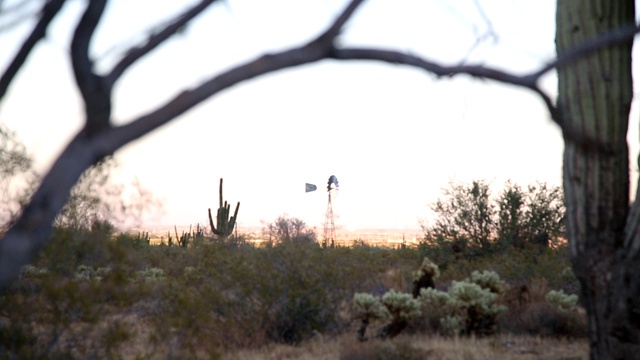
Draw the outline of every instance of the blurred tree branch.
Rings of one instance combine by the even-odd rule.
[[[105,80],[109,89],[112,88],[113,85],[128,68],[138,60],[153,50],[188,24],[193,19],[217,0],[204,0],[199,3],[176,18],[163,28],[149,36],[145,44],[129,49],[126,54],[107,76]]]
[[[47,29],[51,22],[60,11],[65,0],[48,0],[42,8],[40,19],[30,34],[24,42],[13,60],[0,78],[0,100],[4,97],[10,84],[20,69],[35,46],[41,39],[45,37]]]

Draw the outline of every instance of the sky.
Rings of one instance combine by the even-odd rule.
[[[282,215],[300,218],[310,226],[322,229],[327,205],[326,183],[331,175],[336,175],[340,186],[332,201],[338,229],[419,229],[421,221],[433,221],[430,205],[443,196],[443,190],[451,180],[466,183],[476,179],[490,181],[496,194],[507,179],[523,186],[539,181],[561,186],[563,146],[561,136],[538,97],[526,90],[462,76],[443,80],[416,69],[374,62],[326,61],[269,74],[225,90],[163,127],[115,153],[119,165],[113,176],[124,184],[136,181],[164,202],[163,211],[145,218],[143,226],[181,226],[207,222],[206,209],[218,207],[218,181],[224,177],[224,197],[233,204],[240,200],[239,228],[265,225]],[[482,64],[522,74],[535,70],[554,57],[555,1],[551,0],[474,0],[368,0],[346,25],[338,44],[379,47],[404,51],[446,64]],[[123,124],[158,107],[176,94],[232,67],[260,56],[303,44],[322,32],[346,4],[345,0],[229,0],[213,6],[179,34],[134,66],[123,76],[114,89],[113,123]],[[43,173],[82,124],[82,106],[73,78],[69,57],[70,37],[85,3],[78,0],[69,2],[44,41],[35,50],[0,105],[0,121],[15,131],[34,157],[37,168]],[[100,25],[91,50],[98,70],[109,69],[126,48],[142,41],[149,30],[192,2],[112,1]],[[33,23],[28,21],[0,33],[0,69],[4,69]],[[629,136],[632,147],[633,174],[637,176],[638,106],[634,100]],[[556,93],[555,73],[544,77],[542,85],[554,97]],[[304,183],[316,184],[319,190],[305,194]]]

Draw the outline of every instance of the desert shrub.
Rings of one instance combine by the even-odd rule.
[[[268,239],[268,243],[279,244],[293,243],[310,244],[316,244],[316,235],[313,229],[308,228],[303,220],[296,218],[291,218],[286,215],[282,215],[275,220],[274,222],[269,224],[262,229],[263,237]]]
[[[115,250],[111,245],[112,241],[112,237],[115,230],[108,222],[96,222],[89,228],[84,228],[76,229],[63,227],[55,228],[51,239],[44,249],[43,253],[36,261],[41,267],[70,276],[76,271],[77,267],[81,265],[106,266],[116,257],[120,257],[124,254]]]
[[[188,258],[181,261],[182,267],[177,268],[173,277],[167,279],[168,285],[164,288],[159,319],[157,325],[175,322],[177,327],[189,326],[208,336],[216,338],[219,346],[230,347],[256,346],[271,341],[295,344],[318,333],[329,334],[339,332],[347,326],[351,320],[348,316],[352,293],[375,287],[377,276],[389,266],[384,260],[400,261],[394,260],[390,250],[340,248],[328,249],[293,242],[265,248],[246,247],[230,248],[221,244],[205,244],[198,249],[193,261]],[[155,265],[170,273],[174,272],[166,261]],[[181,321],[184,317],[195,320],[188,325]],[[195,300],[200,298],[209,299],[205,302]]]
[[[450,181],[448,189],[444,189],[445,199],[439,199],[431,206],[431,210],[438,216],[434,224],[430,226],[423,224],[423,228],[425,232],[425,241],[431,245],[437,245],[441,246],[448,243],[454,253],[465,253],[476,247],[487,250],[490,246],[491,234],[493,227],[495,209],[490,200],[490,191],[489,184],[484,181],[473,181],[469,186]]]
[[[30,267],[26,267],[12,290],[0,300],[0,340],[18,357],[87,357],[102,352],[108,343],[114,358],[136,341],[145,343],[145,358],[171,357],[193,358],[230,349],[263,346],[271,342],[296,344],[319,333],[330,336],[352,329],[354,319],[362,321],[363,312],[356,312],[354,293],[367,293],[382,304],[382,295],[393,289],[396,294],[403,293],[408,303],[416,269],[434,271],[417,248],[396,249],[368,246],[325,248],[304,242],[290,241],[270,247],[234,246],[225,243],[205,242],[194,247],[136,246],[117,241],[108,227],[96,227],[75,232],[58,228],[50,248]],[[512,260],[506,253],[485,257],[463,258],[447,269],[439,268],[438,288],[428,290],[434,309],[421,305],[423,315],[417,319],[412,317],[406,332],[416,329],[412,325],[428,319],[435,322],[427,324],[439,332],[466,326],[466,318],[445,310],[449,294],[443,287],[454,279],[475,279],[490,288],[497,288],[494,276],[475,276],[472,269],[490,269],[502,275],[503,271],[529,285],[532,299],[543,302],[551,284],[561,284],[572,275],[570,271],[560,274],[570,265],[553,250],[530,256],[529,249],[516,249]],[[578,332],[580,321],[550,316],[559,312],[545,302],[545,309],[534,312],[531,305],[512,313],[514,320],[497,317],[501,329],[529,332],[521,329],[537,329],[548,334]],[[542,279],[542,275],[552,277],[538,289],[534,288],[531,277]],[[137,326],[122,333],[121,327],[134,322]],[[509,321],[520,321],[520,328],[507,326]],[[534,325],[532,319],[538,319],[545,327]],[[538,269],[535,264],[551,268]]]
[[[119,245],[125,247],[137,248],[141,248],[150,246],[150,238],[148,232],[139,232],[135,234],[127,233],[122,233],[118,234],[115,238],[115,242]]]
[[[523,248],[528,247],[545,248],[551,245],[558,246],[564,234],[563,222],[564,210],[562,188],[541,183],[529,185],[525,191],[519,186],[508,181],[505,185],[501,194],[496,198],[492,197],[489,184],[480,180],[475,180],[468,184],[463,184],[450,181],[448,188],[444,189],[444,198],[436,201],[431,207],[432,212],[437,216],[432,224],[421,223],[425,235],[422,248],[424,255],[434,259],[441,267],[459,258],[471,258],[504,251],[512,247]]]
[[[330,289],[330,276],[339,276],[329,267],[323,266],[324,253],[317,247],[310,247],[303,243],[291,242],[274,248],[268,249],[261,253],[265,258],[260,261],[260,273],[267,276],[261,281],[256,283],[255,290],[261,296],[262,302],[269,323],[266,330],[269,338],[278,342],[297,343],[310,336],[315,332],[326,332],[336,320],[337,310],[337,305],[344,301],[347,294],[343,293],[338,288]],[[269,268],[264,268],[266,264],[270,264]]]
[[[512,247],[503,252],[495,253],[490,256],[483,256],[471,258],[461,258],[444,265],[440,263],[435,259],[431,258],[438,266],[440,270],[440,282],[448,282],[468,277],[476,269],[488,269],[500,274],[502,279],[508,284],[514,286],[528,283],[533,279],[545,278],[550,287],[564,290],[568,293],[576,293],[579,289],[579,285],[572,271],[567,246],[555,248],[549,248],[542,251],[529,248],[521,249]],[[421,255],[434,252],[419,251]]]
[[[534,185],[529,185],[526,190],[508,180],[497,200],[498,214],[498,220],[496,224],[497,241],[502,247],[511,245],[522,248],[528,245],[538,245],[547,247],[565,234],[562,220],[564,213],[563,195],[560,187],[548,185],[540,182]]]
[[[523,334],[547,337],[587,338],[587,320],[585,314],[577,311],[571,312],[561,311],[556,307],[545,302],[535,302],[524,307],[513,309],[509,309],[505,316],[500,318],[500,326],[502,330],[514,334]]]

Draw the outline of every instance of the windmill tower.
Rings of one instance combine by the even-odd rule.
[[[334,215],[332,205],[332,195],[337,194],[338,186],[338,181],[335,175],[331,175],[329,179],[327,184],[328,200],[327,211],[326,209],[324,228],[322,247],[325,248],[328,246],[334,247],[335,243],[335,226]]]

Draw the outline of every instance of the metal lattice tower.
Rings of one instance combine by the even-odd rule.
[[[332,246],[332,248],[335,244],[335,228],[334,215],[332,207],[332,201],[331,190],[328,193],[328,203],[326,213],[325,215],[324,232],[322,247]]]
[[[333,209],[332,200],[332,194],[338,191],[338,182],[337,178],[332,174],[329,179],[327,188],[328,196],[328,203],[325,218],[323,240],[322,247],[332,246],[331,247],[335,246],[335,240],[336,236],[335,231],[335,225]]]

